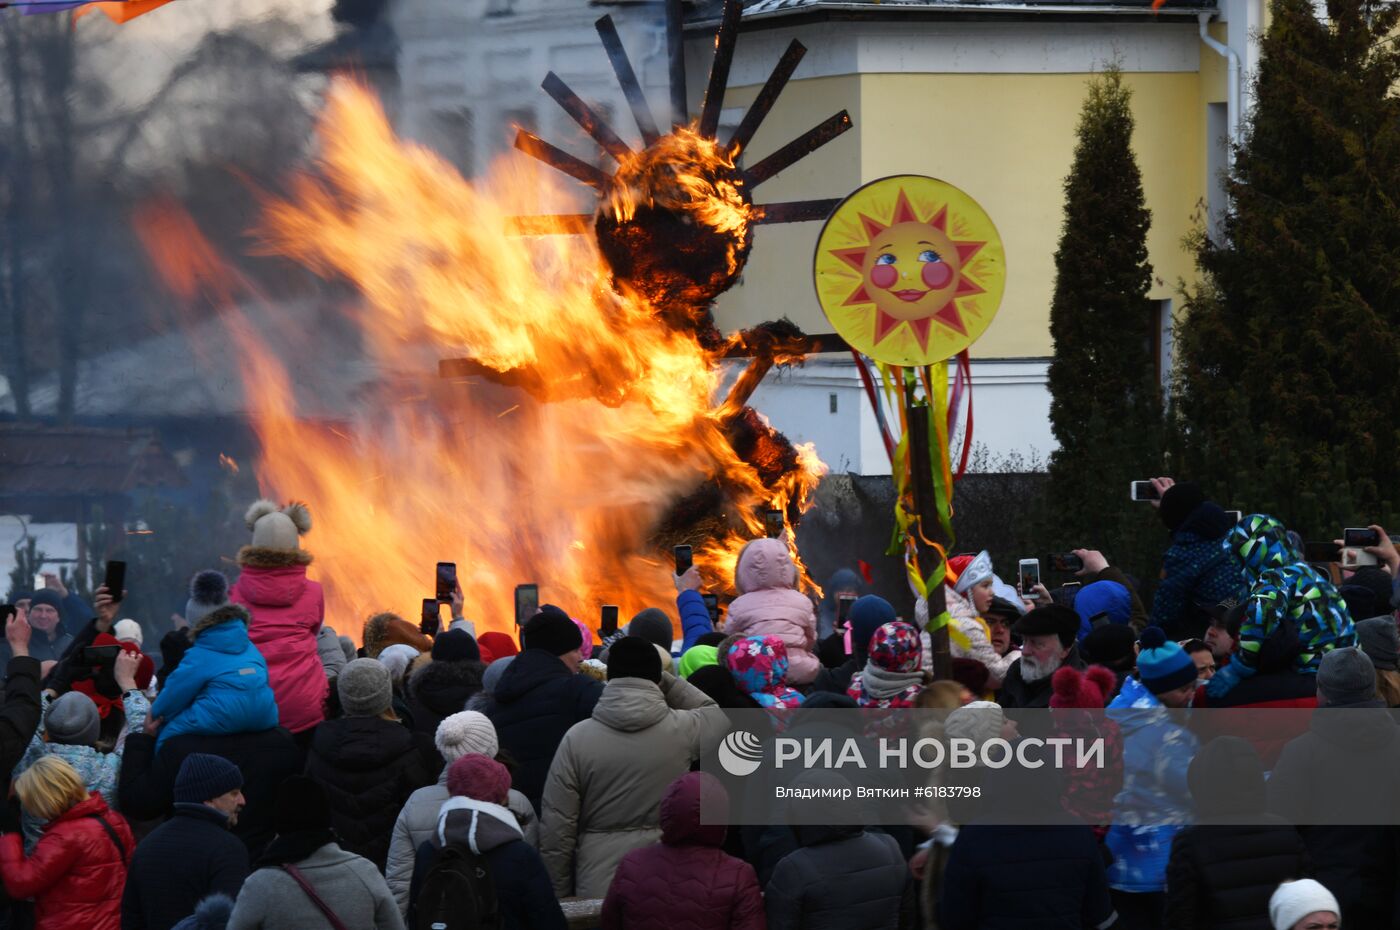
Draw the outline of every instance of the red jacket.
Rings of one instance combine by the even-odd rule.
[[[267,662],[269,682],[278,706],[280,725],[295,734],[311,729],[324,719],[324,703],[328,686],[317,648],[317,636],[322,625],[325,610],[323,590],[319,583],[307,579],[302,550],[282,556],[286,563],[279,565],[251,563],[247,554],[252,547],[245,547],[238,557],[243,568],[238,581],[230,588],[229,601],[247,606],[252,618],[248,636]],[[264,562],[280,550],[256,549]]]
[[[762,896],[753,867],[720,851],[726,829],[723,825],[701,825],[701,785],[706,783],[706,807],[727,810],[727,797],[720,803],[708,793],[714,792],[723,799],[723,789],[712,776],[688,772],[670,785],[660,805],[662,842],[629,852],[620,862],[602,906],[601,927],[607,930],[766,930],[766,920]]]
[[[120,908],[129,860],[136,844],[124,818],[109,809],[100,794],[94,794],[48,823],[31,857],[24,856],[21,834],[11,833],[0,837],[0,874],[9,896],[16,899],[35,898],[36,930],[120,930]],[[123,845],[121,852],[94,815],[107,823]]]

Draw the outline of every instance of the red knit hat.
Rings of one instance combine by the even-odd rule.
[[[1104,708],[1116,688],[1117,680],[1113,672],[1104,666],[1092,665],[1082,674],[1074,668],[1065,666],[1056,671],[1052,678],[1052,694],[1050,701],[1050,708],[1079,708],[1099,710]]]
[[[483,633],[478,638],[478,645],[484,653],[489,652],[494,660],[518,654],[519,650],[513,638],[505,633],[492,631]]]
[[[505,805],[511,784],[511,777],[505,766],[486,756],[478,754],[466,754],[451,764],[448,770],[447,786],[451,795],[455,797],[465,797],[485,802]]]

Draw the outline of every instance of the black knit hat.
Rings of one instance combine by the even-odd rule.
[[[435,662],[480,661],[481,655],[476,639],[464,629],[455,629],[441,634],[435,639],[431,651],[432,658]]]
[[[1136,634],[1132,627],[1126,624],[1108,623],[1092,630],[1080,644],[1081,654],[1085,661],[1106,666],[1116,671],[1125,671],[1133,667],[1135,659],[1134,647],[1136,640]]]
[[[202,803],[242,787],[245,781],[237,766],[220,756],[206,753],[192,753],[182,761],[174,784],[173,800],[178,803]]]
[[[521,629],[521,642],[524,649],[541,649],[558,657],[582,648],[582,635],[578,626],[560,609],[551,605],[544,605],[540,611],[527,620]]]
[[[1170,531],[1175,532],[1199,506],[1206,502],[1206,498],[1201,488],[1193,482],[1182,482],[1172,485],[1162,496],[1159,508],[1159,515]]]
[[[609,651],[607,670],[607,677],[609,681],[621,678],[640,678],[659,684],[662,676],[662,666],[660,654],[654,644],[647,640],[637,636],[626,636],[613,643]]]
[[[325,789],[319,782],[304,776],[295,775],[287,778],[278,788],[275,796],[273,810],[273,826],[279,836],[300,831],[329,829],[332,824],[332,813],[329,798]]]

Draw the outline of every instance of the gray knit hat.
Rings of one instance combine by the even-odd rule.
[[[1376,669],[1382,670],[1395,671],[1400,663],[1400,632],[1393,617],[1388,614],[1363,620],[1357,623],[1355,629],[1360,647],[1371,661]]]
[[[506,656],[495,660],[488,665],[483,675],[482,682],[483,691],[489,694],[494,694],[496,687],[502,676],[516,656]]]
[[[337,689],[343,711],[348,716],[378,716],[392,708],[392,683],[389,670],[376,659],[361,658],[350,662],[344,667],[337,679]]]
[[[1352,647],[1331,650],[1323,656],[1317,672],[1317,690],[1329,705],[1351,705],[1376,699],[1376,682],[1374,666],[1369,658],[1359,649]]]
[[[195,574],[190,583],[189,598],[185,607],[184,617],[191,628],[195,627],[201,619],[228,603],[229,583],[227,577],[218,571],[206,570]]]
[[[71,691],[61,696],[50,705],[45,721],[45,728],[52,743],[63,745],[80,745],[91,746],[96,743],[100,730],[100,720],[98,708],[91,698],[81,692]]]

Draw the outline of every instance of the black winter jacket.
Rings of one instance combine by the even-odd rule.
[[[515,658],[502,676],[485,711],[496,727],[500,747],[510,753],[518,763],[512,786],[528,797],[538,813],[545,783],[553,757],[564,735],[575,723],[590,718],[604,687],[603,683],[584,675],[572,673],[558,657],[541,649],[526,649]]]
[[[167,930],[194,913],[199,902],[211,894],[220,893],[236,898],[249,872],[249,857],[245,845],[229,831],[224,815],[203,804],[178,803],[173,818],[160,826],[138,845],[131,859],[121,906],[121,930]]]
[[[866,831],[858,825],[825,827],[798,826],[794,829],[801,847],[784,857],[776,866],[764,891],[768,930],[904,930],[915,926],[914,890],[910,872],[896,841],[888,835]]]
[[[207,735],[189,734],[172,737],[155,753],[155,737],[136,732],[127,737],[119,779],[118,798],[122,813],[133,820],[150,820],[166,816],[173,811],[173,786],[181,764],[191,753],[208,753],[221,756],[238,767],[244,778],[243,791],[247,804],[232,832],[247,848],[250,859],[256,859],[273,837],[272,812],[276,790],[285,779],[302,770],[302,756],[289,732],[279,727],[263,731],[231,735]]]
[[[435,735],[438,726],[444,718],[464,710],[468,699],[482,690],[483,665],[478,662],[446,662],[434,661],[417,670],[410,678],[407,689],[412,729],[431,738]]]
[[[1001,689],[997,692],[997,699],[1003,708],[1048,708],[1052,690],[1051,686],[1053,675],[1049,675],[1034,682],[1028,683],[1021,677],[1022,662],[1018,658],[1009,668]],[[1083,672],[1086,665],[1080,656],[1077,644],[1072,647],[1063,664]]]
[[[1309,731],[1290,742],[1283,751],[1267,783],[1270,811],[1295,824],[1325,824],[1327,815],[1341,808],[1350,815],[1338,826],[1298,826],[1298,830],[1308,850],[1315,878],[1335,894],[1349,930],[1392,929],[1400,917],[1400,827],[1383,825],[1400,823],[1400,799],[1396,796],[1393,773],[1400,770],[1400,729],[1380,701],[1353,708],[1322,707],[1313,712]],[[1329,807],[1319,806],[1325,797]]]
[[[1088,826],[1017,826],[971,825],[962,827],[951,850],[941,882],[943,891],[939,904],[939,927],[943,930],[1037,930],[1041,928],[1101,928],[1107,926],[1114,914],[1104,865],[1094,833]]]
[[[395,820],[412,792],[432,782],[430,759],[435,750],[400,723],[377,717],[356,716],[325,721],[317,727],[308,753],[305,774],[325,786],[332,807],[332,827],[341,839],[341,848],[371,861],[383,873]]]
[[[0,705],[0,776],[8,783],[13,768],[23,755],[39,725],[42,709],[40,694],[40,663],[32,657],[15,657],[8,660],[3,705]]]
[[[1309,876],[1307,854],[1298,830],[1266,812],[1267,801],[1261,760],[1251,744],[1240,737],[1224,737],[1204,745],[1190,765],[1188,779],[1198,817],[1207,824],[1188,828],[1174,836],[1167,872],[1167,924],[1175,930],[1272,930],[1268,915],[1268,901],[1280,882]]]

